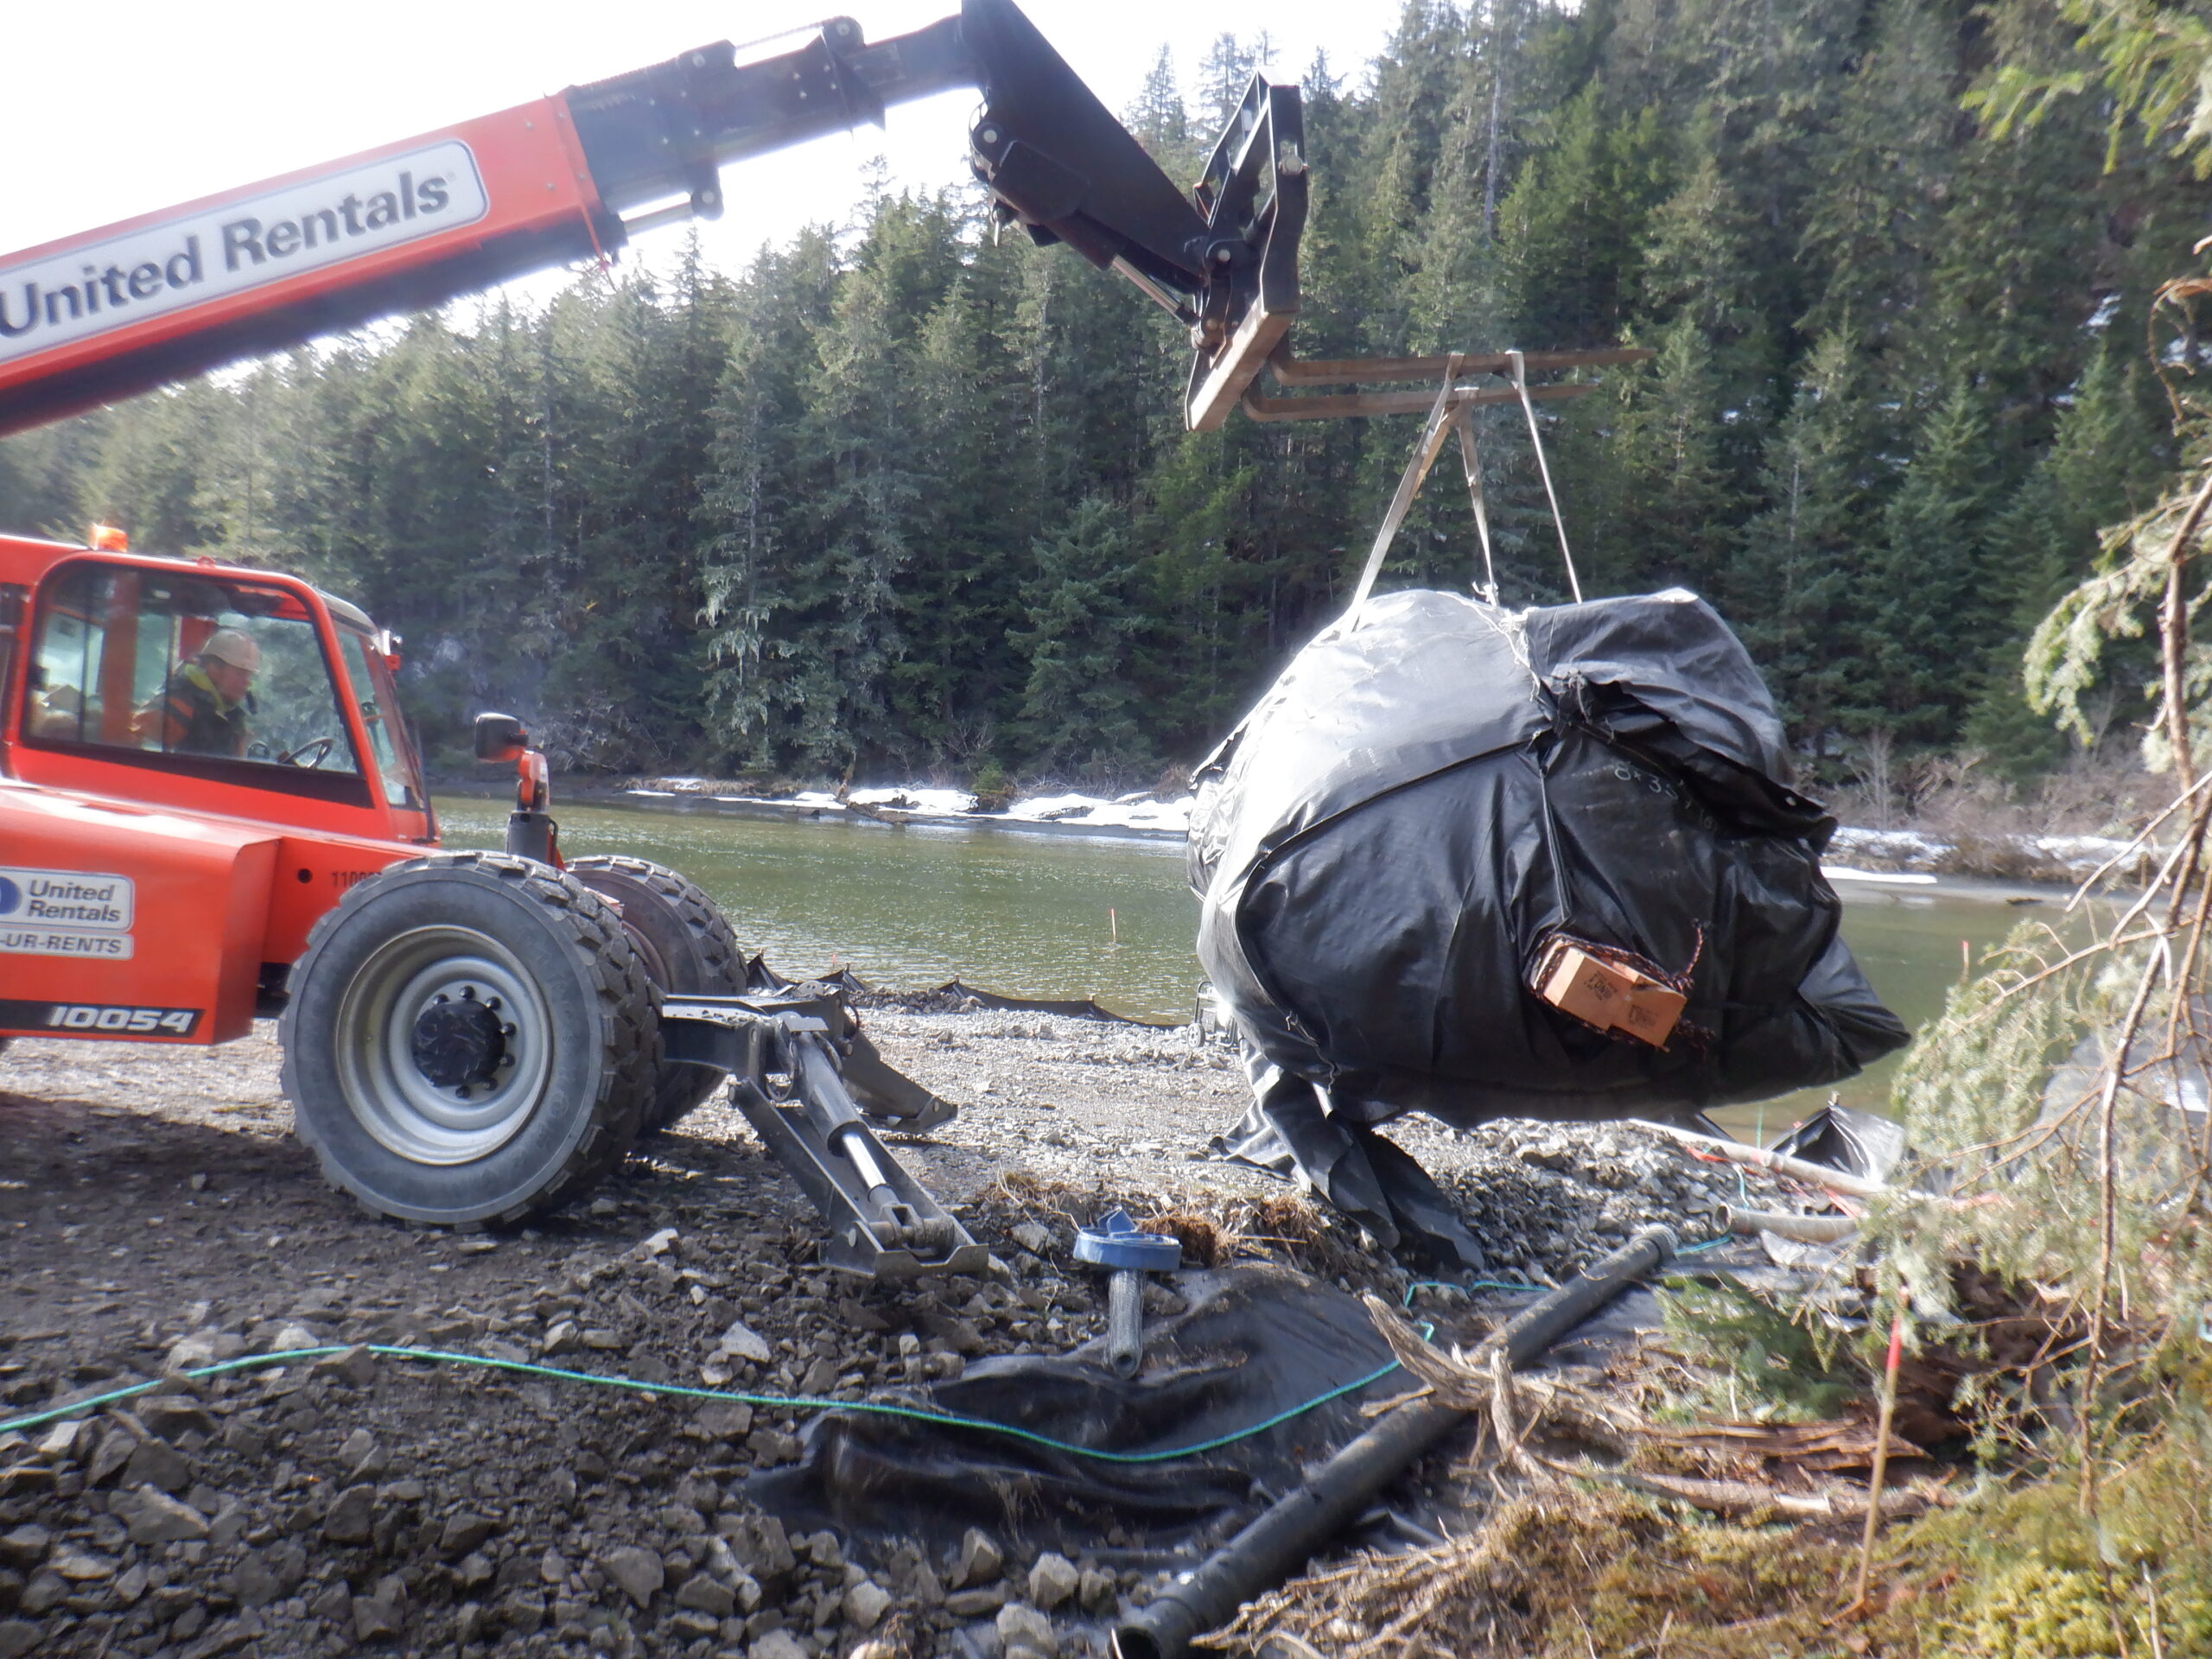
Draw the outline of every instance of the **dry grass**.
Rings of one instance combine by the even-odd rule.
[[[1783,1529],[1714,1523],[1671,1516],[1655,1503],[1569,1488],[1504,1502],[1474,1531],[1430,1548],[1394,1556],[1367,1554],[1293,1582],[1245,1608],[1235,1623],[1205,1642],[1236,1655],[1262,1655],[1277,1633],[1293,1636],[1336,1659],[1768,1659],[1773,1655],[1917,1655],[1910,1590],[1891,1587],[1870,1616],[1838,1619],[1856,1560],[1854,1529],[1847,1522]]]
[[[1185,1264],[1211,1269],[1240,1260],[1268,1260],[1287,1264],[1313,1276],[1363,1288],[1391,1281],[1395,1276],[1389,1260],[1362,1246],[1357,1230],[1337,1214],[1292,1191],[1258,1197],[1183,1193],[1146,1205],[1099,1183],[1087,1186],[1014,1171],[998,1177],[980,1195],[983,1205],[1000,1205],[1071,1227],[1090,1226],[1112,1207],[1127,1207],[1147,1230],[1173,1233],[1182,1243]]]

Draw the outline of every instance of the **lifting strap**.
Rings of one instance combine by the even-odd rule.
[[[1414,454],[1399,482],[1356,588],[1346,614],[1348,630],[1357,630],[1365,604],[1398,529],[1462,411],[1452,408],[1453,385],[1461,353],[1447,354],[1441,384]]]
[[[1391,545],[1422,485],[1449,438],[1456,432],[1483,557],[1484,578],[1478,589],[1487,603],[1499,604],[1499,593],[1478,447],[1471,423],[1477,404],[1496,400],[1497,394],[1476,394],[1453,385],[1465,354],[1446,355],[1444,375],[1421,436],[1389,504],[1345,613],[1346,630],[1356,631]],[[1532,445],[1554,520],[1570,592],[1578,604],[1583,596],[1526,378],[1525,356],[1518,349],[1507,352],[1513,389],[1527,419]]]
[[[1548,467],[1539,426],[1527,388],[1525,358],[1522,350],[1509,350],[1512,382],[1526,416],[1533,448],[1551,509],[1571,592],[1574,601],[1580,604],[1583,597]]]
[[[1490,529],[1487,519],[1479,458],[1472,429],[1473,409],[1461,409],[1457,424],[1462,459],[1483,557],[1484,580],[1478,589],[1486,602],[1495,607],[1500,601]]]

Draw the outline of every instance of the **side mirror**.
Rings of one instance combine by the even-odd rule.
[[[526,748],[528,737],[521,721],[512,715],[487,711],[476,716],[474,729],[475,758],[480,762],[512,764],[519,760]]]

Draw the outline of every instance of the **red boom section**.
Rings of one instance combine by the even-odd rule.
[[[588,255],[622,232],[601,203],[564,100],[552,98],[10,256],[0,266],[0,435],[246,356],[279,349],[401,310],[433,306],[531,270]]]

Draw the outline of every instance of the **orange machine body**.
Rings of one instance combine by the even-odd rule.
[[[438,833],[410,748],[397,756],[412,787],[384,787],[394,766],[378,764],[365,709],[391,704],[391,684],[355,683],[391,660],[388,644],[354,608],[294,578],[205,562],[161,560],[0,535],[0,1033],[213,1044],[244,1035],[302,951],[309,929],[355,881],[435,846]],[[35,647],[90,568],[97,574],[242,581],[288,621],[313,627],[325,667],[352,772],[341,774],[135,752],[119,745],[48,741],[33,730],[38,675]],[[131,654],[110,634],[111,660]],[[404,736],[392,717],[385,745]]]
[[[0,403],[52,420],[215,361],[283,347],[359,321],[359,295],[376,295],[375,310],[435,304],[523,270],[590,255],[599,245],[601,208],[564,101],[545,99],[8,256],[0,264]]]

